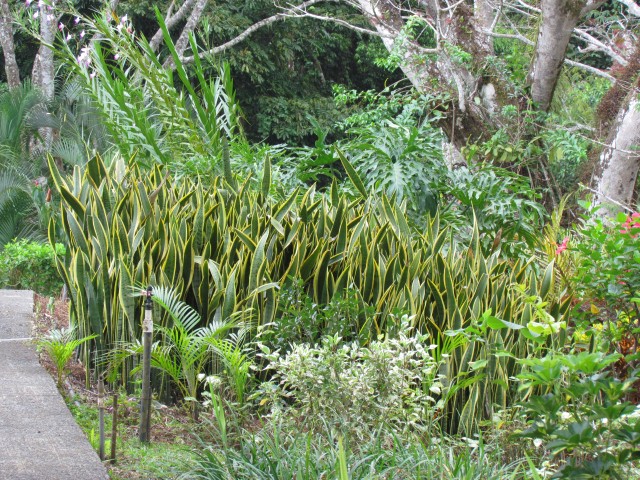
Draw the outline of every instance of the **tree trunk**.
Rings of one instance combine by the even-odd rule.
[[[39,9],[41,44],[37,53],[32,72],[32,81],[34,85],[38,87],[43,94],[47,102],[53,101],[55,94],[55,70],[53,46],[55,39],[56,18],[52,7],[42,2]],[[39,130],[42,143],[36,141],[32,146],[33,150],[42,148],[49,150],[54,140],[54,132],[52,128],[47,127]]]
[[[486,43],[487,47],[493,47],[492,37],[487,33],[492,30],[492,28],[496,14],[493,5],[487,0],[474,0],[474,14],[479,26],[484,33],[483,38],[483,42]]]
[[[18,66],[15,55],[15,51],[13,37],[12,17],[7,0],[0,0],[0,45],[3,50],[5,65],[5,70],[8,84],[11,89],[20,85],[20,78]]]
[[[501,106],[516,102],[516,97],[509,95],[511,87],[499,72],[492,71],[492,67],[484,64],[484,60],[493,54],[493,48],[485,41],[486,35],[474,17],[473,9],[463,3],[457,3],[455,9],[448,8],[437,0],[430,0],[423,3],[426,16],[436,26],[438,46],[432,49],[423,48],[401,33],[404,22],[399,4],[390,0],[358,0],[357,5],[380,35],[387,50],[401,57],[400,66],[407,78],[417,90],[424,92],[432,90],[436,93],[448,92],[452,99],[444,117],[439,124],[454,147],[458,150],[470,142],[487,140],[504,123],[501,117]],[[484,75],[474,74],[475,70],[484,70]]]
[[[594,203],[603,207],[599,212],[600,217],[611,217],[621,210],[623,206],[631,206],[640,165],[640,103],[637,89],[633,89],[628,95],[619,112],[611,128],[611,132],[606,146],[600,155],[599,161],[594,182],[594,187],[597,193]]]
[[[38,60],[34,64],[34,69],[32,77],[37,80],[35,83],[40,89],[48,101],[54,100],[55,88],[54,79],[55,75],[54,54],[52,47],[55,39],[55,17],[52,8],[42,2],[39,12],[40,24],[40,33],[42,40],[37,56]]]
[[[539,109],[545,111],[549,109],[562,68],[567,48],[574,29],[583,15],[605,2],[601,0],[542,0],[540,26],[538,32],[538,39],[532,64],[529,72],[528,81],[531,87],[531,97]]]

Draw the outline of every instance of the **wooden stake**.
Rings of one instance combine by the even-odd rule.
[[[99,420],[99,456],[101,460],[105,460],[105,436],[104,413],[104,381],[101,375],[98,380],[98,398]]]
[[[113,465],[116,461],[116,447],[117,439],[118,407],[118,395],[119,394],[115,393],[113,399],[112,429],[111,442],[111,451],[110,460]]]
[[[148,286],[145,307],[145,317],[143,323],[143,332],[142,336],[143,352],[143,364],[142,387],[140,413],[140,420],[139,437],[140,441],[146,443],[150,441],[151,396],[150,376],[151,364],[151,346],[153,329],[152,310],[152,302],[151,298],[152,292],[152,288]]]

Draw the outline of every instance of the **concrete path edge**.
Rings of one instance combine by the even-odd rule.
[[[39,363],[33,342],[20,340],[31,336],[33,313],[33,291],[0,290],[0,480],[99,480],[108,479],[107,471],[68,409],[51,376]]]

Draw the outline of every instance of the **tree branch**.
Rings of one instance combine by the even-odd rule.
[[[626,6],[630,14],[636,16],[636,17],[640,17],[640,6],[633,0],[616,0]]]
[[[580,17],[585,15],[591,11],[600,7],[604,2],[605,4],[605,0],[588,0],[586,4],[582,9],[580,13]]]
[[[343,19],[333,17],[316,15],[307,12],[303,14],[286,14],[287,17],[294,18],[300,18],[302,17],[315,19],[315,20],[331,22],[345,27],[356,32],[381,37],[385,36],[385,35],[374,30],[369,29],[357,26]]]
[[[606,54],[614,60],[624,66],[628,66],[628,61],[623,57],[616,52],[610,47],[591,35],[585,31],[577,28],[573,30],[575,34],[590,45],[595,49],[600,51]]]
[[[327,1],[339,1],[337,0],[308,0],[296,6],[292,6],[286,10],[264,19],[253,24],[237,36],[227,42],[209,50],[206,54],[215,55],[224,51],[240,43],[256,31],[271,24],[288,17],[291,12],[302,11],[315,4]],[[181,61],[186,64],[192,63],[194,60],[194,56],[181,57]]]
[[[485,29],[485,33],[497,38],[504,38],[517,40],[530,46],[535,46],[535,42],[520,34],[509,34],[494,32]]]
[[[601,191],[591,188],[583,184],[580,184],[581,187],[595,194],[614,204],[631,213],[635,213],[635,210],[626,205],[619,202],[606,195]]]
[[[527,10],[529,10],[533,11],[537,13],[541,13],[541,11],[540,9],[529,4],[521,0],[517,0],[519,1],[517,3]]]
[[[208,2],[208,0],[198,0],[194,7],[180,36],[175,45],[176,52],[179,57],[183,54],[189,43],[189,36],[197,25],[201,17]],[[169,57],[165,63],[164,67],[173,67],[174,63],[172,57]]]
[[[609,80],[615,83],[616,80],[613,76],[606,72],[591,66],[565,58],[564,62],[565,64],[588,72]],[[534,42],[520,34],[504,34],[488,31],[484,31],[488,34],[497,38],[507,38],[517,40],[531,46],[535,46],[535,42]]]
[[[613,83],[617,82],[616,81],[615,77],[604,71],[588,65],[582,63],[567,59],[565,59],[564,62],[565,64],[582,70],[593,74],[601,77],[607,79]]]
[[[179,22],[185,18],[187,14],[192,8],[196,0],[186,0],[177,11],[172,16],[171,11],[172,2],[165,19],[165,24],[168,30],[176,26]],[[162,29],[158,29],[152,38],[149,43],[152,49],[156,51],[163,39]]]

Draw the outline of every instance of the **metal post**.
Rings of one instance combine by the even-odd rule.
[[[142,332],[143,356],[143,369],[141,403],[140,414],[140,422],[139,437],[140,441],[145,443],[150,441],[151,396],[150,374],[151,366],[151,349],[153,328],[152,311],[152,287],[148,287],[146,292],[145,313]]]
[[[105,458],[105,435],[104,412],[104,381],[101,375],[98,380],[98,398],[99,420],[99,458],[104,461]]]

